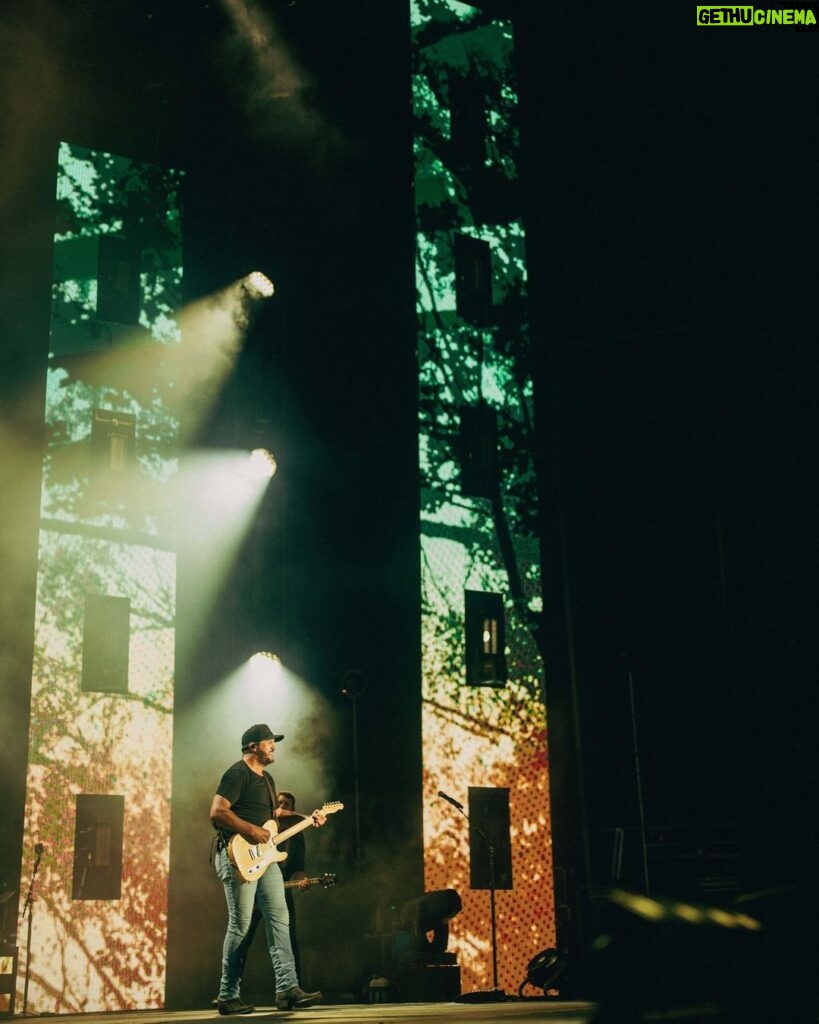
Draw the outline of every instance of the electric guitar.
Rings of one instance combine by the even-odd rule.
[[[327,816],[343,809],[343,803],[337,802],[326,803],[307,817],[282,832],[278,832],[278,825],[275,819],[267,820],[262,827],[270,833],[270,837],[266,843],[251,844],[237,833],[230,838],[227,844],[227,851],[235,869],[246,882],[256,881],[271,863],[284,861],[288,855],[286,851],[279,850],[278,846],[301,831],[313,825],[313,815],[318,814]]]
[[[312,877],[308,879],[311,885],[319,885],[323,887],[331,887],[335,885],[337,877],[336,874],[330,874],[326,873],[321,877]],[[284,888],[287,889],[299,887],[304,879],[300,880],[290,880],[284,882]]]

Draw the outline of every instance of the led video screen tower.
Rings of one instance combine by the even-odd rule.
[[[463,910],[451,921],[449,949],[457,954],[464,993],[493,988],[487,841],[493,843],[497,919],[498,985],[509,993],[518,991],[529,959],[556,942],[543,667],[536,636],[541,603],[536,484],[532,456],[532,391],[526,299],[526,256],[517,198],[517,99],[512,71],[513,28],[476,8],[449,0],[412,0],[417,299],[420,404],[419,447],[422,492],[421,525],[423,677],[423,779],[425,882],[427,890],[455,888],[463,897]],[[462,803],[476,832],[455,808],[437,796],[439,788]]]
[[[165,978],[177,561],[167,526],[169,484],[176,474],[178,429],[170,354],[178,349],[179,334],[174,317],[181,285],[181,244],[177,172],[62,143],[59,150],[49,355],[45,405],[45,429],[22,885],[30,885],[34,844],[43,846],[32,919],[26,1009],[35,1014],[161,1007],[164,999]],[[23,989],[22,971],[18,981],[18,1006]]]

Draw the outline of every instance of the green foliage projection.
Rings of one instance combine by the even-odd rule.
[[[511,26],[474,7],[451,0],[414,0],[412,6],[415,151],[417,328],[419,372],[419,463],[421,478],[421,514],[425,860],[428,888],[453,887],[466,896],[462,913],[452,923],[452,947],[458,951],[464,989],[487,987],[492,980],[484,941],[488,928],[484,901],[469,894],[469,851],[464,832],[452,832],[450,819],[433,797],[439,785],[463,796],[466,786],[491,786],[509,789],[515,884],[500,903],[500,928],[505,937],[501,987],[516,988],[530,958],[554,940],[554,925],[543,665],[538,646],[541,605],[536,479],[532,456],[533,427],[531,353],[526,304],[526,253],[516,185],[519,137]],[[465,686],[464,589],[501,592],[506,608],[508,682],[501,688]],[[491,312],[484,322],[470,322],[458,295],[455,238],[460,233],[486,242],[491,256]],[[497,424],[497,439],[478,498],[464,484],[465,458],[462,418],[471,406],[488,410]]]
[[[63,143],[59,152],[50,353],[45,410],[47,444],[44,456],[25,835],[44,840],[51,855],[43,861],[37,919],[32,937],[29,1006],[34,1013],[118,1010],[161,1006],[164,996],[174,664],[176,558],[167,532],[169,487],[177,468],[178,419],[175,406],[173,368],[180,335],[174,318],[181,283],[180,174]],[[120,793],[125,799],[121,900],[72,900],[74,858],[93,856],[73,844],[76,794]],[[85,598],[89,593],[125,597],[131,601],[128,692],[117,695],[81,692]],[[122,238],[140,278],[138,324],[106,322],[98,316],[101,237]],[[133,417],[137,423],[128,459],[120,466],[104,460],[91,444],[94,410]]]

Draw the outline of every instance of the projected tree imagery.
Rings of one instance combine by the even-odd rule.
[[[516,991],[531,957],[555,941],[555,931],[545,710],[536,622],[541,608],[539,556],[535,525],[537,495],[531,454],[532,398],[525,292],[525,240],[516,205],[516,96],[511,63],[513,43],[511,26],[463,3],[414,0],[412,7],[417,229],[416,249],[420,408],[424,799],[425,888],[456,888],[463,898],[463,910],[451,923],[450,949],[458,954],[464,991],[490,988],[493,981],[489,897],[482,889],[470,890],[470,860],[481,859],[480,837],[473,836],[471,852],[467,821],[435,795],[439,787],[465,803],[469,787],[491,787],[508,796],[511,848],[511,877],[496,877],[499,986]],[[495,653],[496,673],[469,679],[468,664],[476,656],[465,640],[465,591],[503,595],[506,649]],[[492,651],[492,619],[477,623],[484,654]]]
[[[33,911],[26,1009],[35,1014],[160,1008],[165,1005],[176,624],[175,484],[181,419],[186,421],[186,387],[201,368],[180,358],[181,229],[178,172],[63,143],[59,153],[33,662],[21,890],[32,883],[32,849],[43,843]],[[425,888],[458,890],[464,907],[451,924],[450,949],[458,955],[464,992],[492,985],[489,896],[474,863],[485,853],[460,814],[435,796],[439,788],[455,796],[477,821],[479,793],[497,794],[508,811],[511,858],[496,874],[499,985],[516,991],[531,957],[555,942],[546,716],[537,626],[541,610],[536,483],[531,455],[532,397],[526,300],[526,241],[516,201],[516,113],[511,26],[453,0],[412,0],[420,462],[423,781]],[[477,602],[479,650],[466,643],[468,601]],[[17,1000],[23,1002],[23,971],[19,972]]]
[[[170,817],[176,561],[167,527],[167,484],[176,471],[177,421],[172,402],[174,381],[166,374],[161,350],[180,341],[172,313],[179,305],[181,246],[177,173],[62,143],[59,154],[50,351],[45,410],[47,445],[44,455],[24,850],[44,843],[33,914],[28,1009],[35,1013],[160,1007],[164,1000]],[[26,856],[22,866],[23,885],[30,881],[32,866]]]

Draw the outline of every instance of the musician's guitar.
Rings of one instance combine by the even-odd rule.
[[[313,815],[318,814],[327,816],[343,809],[343,803],[337,802],[326,803],[307,817],[282,832],[278,832],[278,825],[275,819],[268,820],[263,826],[271,835],[266,843],[250,844],[238,833],[233,835],[227,843],[227,850],[234,867],[244,880],[249,882],[258,880],[271,863],[284,861],[288,852],[278,849],[279,845],[303,830],[313,825]]]
[[[335,885],[337,878],[336,874],[330,874],[326,873],[321,877],[312,877],[308,879],[311,885],[319,885],[323,887],[331,887]],[[300,886],[304,880],[290,880],[284,882],[284,889],[296,888]]]

